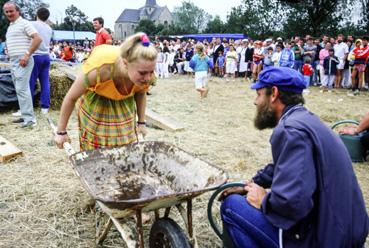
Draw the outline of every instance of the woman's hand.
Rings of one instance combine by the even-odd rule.
[[[144,137],[146,136],[148,132],[146,128],[146,125],[144,124],[138,124],[137,127],[137,132],[138,134],[142,134],[143,138]]]
[[[55,134],[54,139],[54,141],[58,148],[62,149],[63,148],[63,144],[66,142],[71,142],[70,138],[67,134],[63,135],[61,135]]]

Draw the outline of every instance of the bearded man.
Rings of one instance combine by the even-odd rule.
[[[232,188],[223,192],[224,201],[221,207],[221,212],[224,228],[225,247],[288,247],[310,248],[315,247],[324,248],[363,247],[368,234],[369,220],[361,191],[354,173],[349,155],[340,138],[321,122],[317,116],[310,112],[303,106],[304,102],[302,92],[305,87],[303,75],[293,69],[282,67],[270,67],[260,73],[259,80],[250,87],[256,90],[257,96],[254,103],[257,109],[255,124],[257,129],[274,128],[270,141],[272,150],[273,162],[257,173],[252,180],[247,182],[244,188]]]

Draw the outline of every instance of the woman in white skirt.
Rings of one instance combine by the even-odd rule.
[[[240,47],[239,58],[240,58],[239,63],[239,72],[241,75],[245,74],[245,79],[248,67],[248,62],[246,62],[246,51],[248,47],[248,43],[249,44],[247,39],[243,39]]]
[[[227,77],[232,77],[234,82],[235,80],[235,73],[237,69],[237,66],[238,56],[233,45],[229,45],[229,50],[226,54],[226,71]],[[228,82],[228,79],[227,80]]]

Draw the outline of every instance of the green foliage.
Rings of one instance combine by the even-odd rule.
[[[1,37],[4,41],[5,37],[6,31],[9,24],[9,23],[2,10],[2,13],[0,17],[0,39]],[[2,8],[6,1],[7,3],[7,0],[6,0],[0,0],[1,8]]]
[[[231,12],[228,17],[226,27],[227,25],[227,31],[233,33],[244,33],[254,38],[265,38],[274,34],[281,29],[281,21],[283,20],[283,16],[279,16],[280,14],[280,6],[276,0],[269,1],[263,0],[244,0],[242,5],[237,7],[232,8]]]
[[[37,9],[41,7],[45,7],[47,8],[50,6],[41,0],[18,0],[16,1],[15,1],[21,9],[21,14],[23,18],[30,20],[36,20],[36,13]]]
[[[157,29],[153,21],[152,21],[148,19],[143,19],[142,21],[141,19],[138,25],[135,30],[135,32],[144,32],[150,36],[155,35],[156,33],[156,29]]]
[[[270,1],[264,0],[244,0],[240,6],[232,8],[231,12],[228,16],[226,27],[227,32],[245,33],[255,39],[265,38],[272,36],[281,36],[285,37],[302,36],[309,34],[316,36],[324,34],[335,35],[348,32],[354,33],[363,33],[363,31],[368,29],[368,23],[362,18],[358,25],[352,22],[350,18],[353,7],[357,0],[274,0]],[[369,21],[369,1],[361,0],[364,10],[362,16],[366,16]]]
[[[206,30],[205,28],[204,33],[224,33],[226,30],[225,24],[222,21],[218,15],[217,16],[208,22],[207,25]]]
[[[361,0],[361,4],[360,2],[362,12],[361,15],[362,18],[359,23],[360,27],[366,34],[369,34],[369,0]]]
[[[346,4],[346,0],[312,0],[298,1],[294,3],[284,0],[280,0],[284,8],[290,8],[291,11],[286,24],[285,25],[285,30],[289,32],[294,32],[300,30],[300,35],[311,34],[315,34],[329,33],[336,29],[337,30],[339,26],[339,22],[342,21],[342,15],[335,15],[336,11],[341,10],[342,4]]]
[[[207,22],[210,18],[211,16],[206,12],[202,9],[196,6],[190,0],[188,1],[182,1],[182,5],[174,8],[173,15],[175,20],[176,26],[178,26],[182,29],[184,33],[198,33],[203,31],[206,27]]]
[[[88,16],[87,16],[80,10],[76,7],[76,6],[72,5],[65,10],[65,14],[66,16],[63,23],[53,25],[53,29],[58,30],[67,30],[71,31],[74,27],[74,30],[79,31],[90,31],[94,32],[94,29],[91,21],[88,20]]]
[[[41,7],[45,7],[47,8],[50,6],[41,0],[17,0],[15,1],[21,9],[21,14],[23,18],[30,20],[35,20],[36,18],[36,13],[37,9]],[[2,11],[2,13],[0,17],[0,38],[5,39],[6,30],[7,30],[9,23],[6,17]],[[9,1],[10,0],[0,0],[1,9],[5,3]]]

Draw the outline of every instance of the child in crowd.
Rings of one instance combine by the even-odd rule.
[[[304,77],[305,85],[306,83],[306,89],[302,92],[304,93],[308,93],[310,92],[308,88],[310,85],[311,78],[313,74],[314,71],[312,66],[311,65],[311,58],[309,57],[305,57],[304,64],[302,68],[302,73]]]
[[[225,58],[223,54],[223,51],[219,51],[219,53],[217,54],[219,54],[216,62],[216,66],[218,70],[218,75],[219,77],[223,77],[224,75],[224,70]]]
[[[279,65],[279,63],[281,55],[282,48],[280,44],[277,44],[276,47],[276,49],[274,53],[273,54],[272,58],[272,62],[275,67],[278,67]]]
[[[273,65],[272,59],[273,53],[273,49],[272,47],[268,47],[267,49],[267,53],[264,55],[263,62],[263,69],[267,68],[268,67]]]
[[[158,54],[157,52],[156,68],[156,73],[158,77],[162,77],[163,75],[163,66],[164,58],[164,54],[161,47],[157,47],[157,50]]]
[[[206,86],[208,75],[209,68],[213,68],[212,60],[206,55],[205,48],[203,44],[201,43],[197,43],[195,49],[196,49],[196,53],[192,58],[189,63],[189,65],[195,72],[195,87],[198,92],[200,92],[200,95],[201,99],[206,97],[208,93],[209,89]]]
[[[237,53],[235,50],[233,45],[231,45],[229,46],[229,50],[226,54],[226,73],[228,77],[232,77],[233,79],[234,82],[235,80],[235,73],[237,69],[238,54]],[[228,79],[227,80],[228,82]]]
[[[322,88],[321,92],[324,92],[328,90],[328,92],[331,92],[331,88],[332,88],[337,70],[337,66],[339,63],[338,57],[334,56],[334,50],[335,49],[331,48],[329,50],[329,56],[326,57],[323,62],[324,74],[322,82]]]
[[[262,41],[255,41],[254,44],[253,62],[252,69],[252,82],[255,82],[257,79],[260,72],[262,68],[263,52],[262,45]]]

